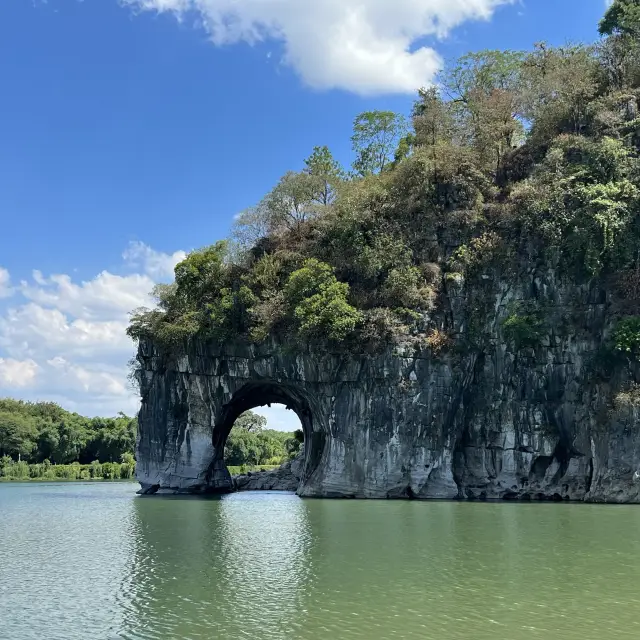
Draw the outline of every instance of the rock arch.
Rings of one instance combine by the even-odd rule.
[[[217,492],[233,491],[233,484],[224,460],[224,446],[236,419],[244,412],[258,407],[273,404],[281,404],[294,411],[300,420],[305,442],[305,456],[302,479],[303,483],[311,476],[318,465],[324,442],[324,435],[322,431],[314,431],[314,403],[307,391],[298,384],[289,382],[283,383],[271,380],[249,381],[233,394],[229,402],[223,405],[212,431],[212,443],[214,454],[207,476],[207,490]]]
[[[245,410],[269,402],[282,402],[298,413],[305,436],[305,466],[297,494],[310,497],[388,498],[392,497],[455,498],[459,493],[452,468],[458,410],[452,404],[458,379],[448,362],[399,356],[391,353],[358,356],[336,353],[314,353],[302,347],[300,353],[292,353],[290,346],[273,342],[258,345],[193,342],[188,353],[178,358],[167,357],[150,342],[140,342],[138,356],[142,401],[140,410],[136,474],[144,493],[167,492],[201,493],[230,491],[232,483],[224,462],[224,443],[236,417]]]
[[[486,331],[494,337],[479,358],[476,352],[432,354],[392,348],[376,355],[311,351],[305,344],[280,344],[274,340],[263,344],[190,342],[187,352],[176,358],[160,351],[154,343],[141,341],[137,354],[141,395],[136,475],[144,493],[165,492],[203,493],[230,490],[230,479],[223,460],[224,443],[235,418],[245,410],[267,402],[283,402],[299,415],[305,435],[306,464],[297,494],[307,497],[513,499],[554,498],[640,503],[640,486],[632,472],[640,467],[640,439],[636,409],[613,415],[605,428],[599,423],[603,404],[586,385],[585,366],[601,342],[598,336],[577,339],[551,331],[535,361],[511,350],[499,333],[500,323],[494,319]]]

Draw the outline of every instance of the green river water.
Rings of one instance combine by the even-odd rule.
[[[202,639],[424,639],[515,640],[528,639],[597,640],[640,637],[640,507],[552,504],[302,500],[291,494],[265,493],[234,494],[219,499],[136,497],[134,483],[97,484],[71,483],[63,484],[0,484],[0,636],[1,640]]]

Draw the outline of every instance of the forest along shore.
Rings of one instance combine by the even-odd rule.
[[[135,476],[135,461],[134,454],[137,431],[137,418],[120,413],[116,418],[87,417],[66,410],[52,402],[28,402],[7,398],[0,400],[0,482],[15,481],[133,480]],[[275,469],[296,455],[302,442],[302,432],[289,433],[266,429],[267,419],[249,411],[238,417],[226,443],[225,456],[231,475],[241,475],[249,472]]]
[[[128,453],[122,455],[122,462],[109,462],[101,463],[97,461],[83,465],[78,462],[74,462],[70,464],[52,464],[48,459],[42,463],[30,464],[24,461],[15,461],[6,455],[0,459],[0,482],[51,481],[128,480],[134,481],[135,477],[135,461],[132,454]]]
[[[90,418],[66,410],[52,402],[28,402],[7,398],[0,400],[0,481],[59,480],[102,480],[133,479],[135,475],[134,451],[137,432],[137,418],[120,413],[114,418],[94,417]]]

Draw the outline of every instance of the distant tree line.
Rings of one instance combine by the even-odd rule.
[[[9,458],[35,464],[48,462],[58,465],[73,463],[87,464],[97,461],[101,463],[121,463],[128,455],[133,460],[137,430],[137,418],[120,413],[115,418],[90,418],[67,411],[53,402],[28,402],[7,398],[0,400],[0,458]]]
[[[8,398],[0,400],[0,476],[19,478],[36,478],[83,479],[132,477],[135,466],[134,455],[137,430],[137,418],[120,413],[114,418],[90,418],[70,412],[51,402],[28,402]],[[267,429],[267,419],[251,411],[247,411],[238,418],[227,440],[225,448],[225,461],[232,466],[279,465],[297,454],[303,440],[302,431],[290,433]]]

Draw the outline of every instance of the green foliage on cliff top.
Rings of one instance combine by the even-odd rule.
[[[277,334],[293,345],[296,340],[370,348],[411,340],[423,346],[425,336],[444,327],[436,318],[452,288],[504,278],[525,256],[529,263],[546,263],[580,282],[636,269],[640,256],[640,34],[637,0],[615,0],[599,25],[604,38],[593,46],[572,45],[553,48],[539,43],[530,52],[484,51],[466,55],[443,72],[439,91],[433,88],[420,90],[412,113],[410,130],[403,116],[387,112],[365,112],[355,119],[352,139],[355,159],[351,172],[340,167],[326,147],[315,148],[299,172],[287,172],[261,202],[239,215],[231,239],[196,251],[176,267],[175,283],[156,288],[157,310],[139,310],[132,318],[128,333],[135,339],[150,338],[161,346],[184,345],[190,338],[262,340]],[[514,318],[508,324],[517,334],[528,331],[525,320]],[[477,300],[467,300],[472,313],[482,314]]]

